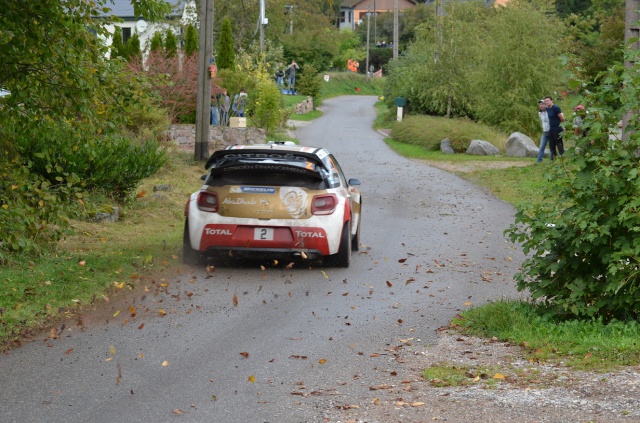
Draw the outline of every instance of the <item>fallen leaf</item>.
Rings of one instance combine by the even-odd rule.
[[[72,354],[70,353],[74,351],[74,348],[71,348],[69,349],[66,351],[65,351],[64,355],[67,355]]]
[[[496,373],[493,377],[495,379],[505,379],[505,376],[504,375],[500,373]]]
[[[50,331],[49,338],[52,339],[56,339],[57,337],[56,331],[55,328],[52,328]]]
[[[418,407],[423,406],[426,404],[423,402],[414,402],[409,404],[411,405],[409,406],[414,407]]]
[[[249,357],[249,353],[247,352],[240,352],[240,355],[245,358],[248,358]]]
[[[386,283],[388,287],[392,287],[393,285],[391,282],[387,281],[386,282]]]
[[[162,362],[162,366],[165,367],[169,366],[169,362],[166,360]]]
[[[328,278],[327,274],[323,271],[321,270],[322,273],[327,280]]]
[[[248,381],[252,383],[255,383],[255,377],[256,376],[252,375],[248,377]]]
[[[592,356],[593,355],[592,352],[588,352],[584,357],[584,359],[590,359]]]
[[[145,196],[146,195],[146,191],[143,190],[141,191],[140,192],[136,194],[136,198],[141,198]]]
[[[321,364],[321,365],[326,363],[328,361],[325,359],[321,359],[317,362],[320,364]]]
[[[465,302],[464,305],[466,306],[470,306],[473,304],[470,302]]]
[[[78,265],[81,266],[85,266],[86,264],[86,260],[82,260],[78,262]]]
[[[172,413],[179,415],[180,415],[184,414],[184,411],[180,409],[175,409],[171,411],[173,412]]]
[[[377,406],[381,406],[382,404],[381,400],[378,398],[376,398],[373,400],[373,404]]]
[[[113,315],[113,317],[117,317],[119,315],[120,311],[119,309],[118,311],[116,311]]]
[[[143,323],[139,325],[138,329],[143,329],[144,327],[144,323]]]
[[[114,346],[109,346],[109,351],[110,355],[114,355],[116,354],[116,350]]]
[[[234,293],[233,298],[233,304],[234,306],[238,306],[238,299],[237,294]]]
[[[158,312],[159,316],[163,317],[164,316],[168,313],[163,309],[159,309]]]
[[[289,270],[294,266],[294,262],[290,262],[285,268],[288,270]]]
[[[131,317],[135,317],[136,315],[136,310],[134,306],[132,305],[130,305],[129,310]]]
[[[263,272],[266,270],[265,266],[263,265],[260,266],[260,267]]]
[[[407,259],[405,258],[401,259],[398,260],[399,263],[403,263],[406,262]]]
[[[307,256],[305,252],[303,251],[301,252],[301,256],[303,259],[307,259]]]

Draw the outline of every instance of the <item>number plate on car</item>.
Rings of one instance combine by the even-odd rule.
[[[272,228],[263,228],[257,227],[255,228],[254,229],[254,240],[266,240],[270,241],[274,240],[274,229]]]

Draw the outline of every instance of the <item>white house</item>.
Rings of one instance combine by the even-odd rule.
[[[99,17],[115,16],[124,21],[107,25],[106,28],[110,34],[114,34],[116,25],[122,29],[123,44],[134,34],[137,33],[140,40],[140,44],[143,51],[147,50],[151,39],[156,31],[160,31],[164,32],[171,27],[174,33],[179,39],[183,32],[182,25],[186,25],[190,23],[197,24],[198,17],[196,8],[195,1],[191,0],[171,0],[167,1],[171,6],[171,11],[166,20],[160,23],[148,22],[144,16],[135,16],[134,10],[131,0],[111,0],[111,4],[107,3],[107,7],[111,9],[108,13],[100,13]],[[113,41],[111,37],[105,40],[106,45],[111,45]]]
[[[362,20],[366,18],[366,12],[378,14],[388,12],[393,12],[394,6],[394,0],[342,0],[340,11],[340,18],[339,27],[341,30],[346,29],[355,30]],[[398,0],[398,10],[403,11],[416,6],[415,0]]]

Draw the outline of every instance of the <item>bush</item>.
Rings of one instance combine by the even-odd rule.
[[[319,98],[322,82],[322,78],[315,67],[311,65],[305,65],[300,74],[296,80],[296,90],[299,94],[313,97],[314,101]]]
[[[536,206],[520,207],[516,215],[516,222],[507,230],[511,239],[522,244],[525,253],[529,255],[516,277],[519,290],[527,289],[553,313],[584,318],[600,317],[606,319],[637,319],[640,315],[640,215],[640,180],[639,167],[640,129],[637,107],[640,90],[639,64],[626,71],[621,64],[602,80],[603,84],[582,102],[598,106],[590,106],[584,123],[589,132],[585,138],[566,133],[566,137],[575,142],[577,147],[570,149],[549,168],[546,197],[554,200]],[[610,129],[626,111],[632,111],[626,133],[628,138],[625,142],[611,138]]]
[[[252,115],[253,120],[256,126],[266,129],[267,134],[272,134],[281,123],[283,119],[283,114],[284,106],[281,93],[278,87],[271,80],[260,80],[256,87],[252,102],[253,106]]]
[[[489,127],[463,119],[451,119],[428,116],[408,116],[401,122],[394,124],[391,134],[392,138],[403,143],[423,146],[429,150],[436,151],[440,148],[440,142],[448,137],[452,146],[457,153],[466,152],[471,140],[476,139],[486,140],[503,151],[507,136]]]
[[[21,157],[29,157],[29,171],[44,178],[54,187],[71,184],[80,179],[84,188],[103,190],[110,193],[120,201],[132,192],[142,179],[155,173],[166,161],[166,156],[155,141],[147,141],[138,146],[120,135],[92,136],[65,125],[41,125],[39,131],[41,135],[35,138],[19,139],[17,150]]]

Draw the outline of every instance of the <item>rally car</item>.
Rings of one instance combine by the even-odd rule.
[[[204,166],[210,172],[202,178],[206,181],[201,189],[191,195],[186,205],[185,215],[183,259],[185,263],[201,263],[208,257],[224,258],[322,260],[327,266],[348,267],[351,260],[351,252],[359,250],[362,199],[358,188],[360,180],[352,179],[347,181],[335,157],[323,148],[298,146],[291,142],[272,142],[267,144],[233,146],[214,152]]]

